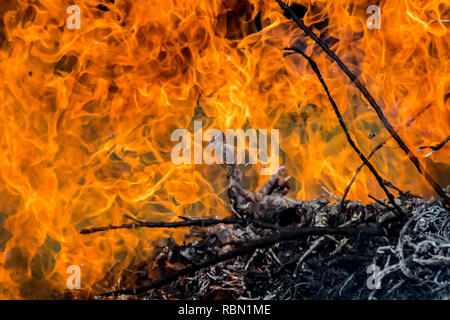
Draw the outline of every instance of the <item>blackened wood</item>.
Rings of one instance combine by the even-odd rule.
[[[343,72],[348,76],[351,81],[360,91],[377,114],[384,126],[407,156],[414,165],[419,173],[424,176],[428,182],[445,202],[448,205],[450,205],[450,199],[441,187],[426,170],[420,163],[417,157],[413,154],[393,128],[385,116],[383,112],[367,89],[347,67],[337,55],[310,29],[304,24],[303,20],[299,18],[291,8],[281,0],[276,0],[280,7],[287,13],[289,18],[295,21],[296,24],[305,32],[307,36],[314,40],[338,65]]]

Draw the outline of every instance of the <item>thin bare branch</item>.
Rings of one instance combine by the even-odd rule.
[[[364,155],[357,146],[350,134],[340,112],[338,107],[335,102],[330,93],[328,87],[323,78],[317,65],[314,60],[304,53],[301,49],[296,47],[288,48],[286,49],[291,50],[302,55],[308,62],[315,73],[322,86],[326,92],[328,98],[332,106],[340,125],[342,128],[346,136],[348,142],[371,172],[376,179],[378,183],[385,193],[396,212],[400,216],[404,216],[404,214],[400,207],[394,202],[395,198],[389,191],[386,187],[384,181],[385,181],[379,174],[370,162]]]
[[[216,264],[222,262],[244,255],[252,253],[256,249],[269,247],[279,242],[299,239],[313,235],[325,235],[330,234],[334,235],[357,236],[361,234],[374,235],[383,235],[382,229],[374,228],[359,229],[355,228],[339,228],[317,227],[310,227],[291,231],[281,232],[272,236],[249,241],[245,246],[235,249],[214,257],[198,264],[194,264],[180,270],[167,275],[147,286],[117,291],[101,294],[95,297],[96,299],[124,295],[141,295],[151,290],[171,283],[183,276],[191,275],[200,270],[207,268]]]
[[[393,128],[389,122],[373,97],[362,83],[347,67],[337,55],[309,28],[304,24],[303,20],[299,18],[291,8],[281,0],[276,0],[279,5],[286,14],[288,18],[293,20],[305,33],[309,37],[315,41],[318,46],[322,48],[324,52],[328,54],[338,65],[341,70],[346,74],[351,81],[360,91],[377,114],[383,125],[414,165],[419,173],[424,176],[428,182],[445,202],[448,205],[450,205],[450,199],[446,194],[442,188],[433,178],[420,163],[418,159],[410,150]]]

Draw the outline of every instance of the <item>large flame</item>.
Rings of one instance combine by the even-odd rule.
[[[80,266],[82,296],[102,289],[102,279],[115,276],[134,261],[148,259],[155,241],[162,236],[172,235],[177,241],[182,241],[185,230],[120,230],[88,235],[79,235],[80,228],[123,223],[122,213],[144,220],[174,221],[177,215],[200,216],[224,216],[230,213],[226,192],[226,175],[222,165],[175,165],[171,160],[171,132],[179,127],[193,131],[193,120],[202,120],[205,128],[231,128],[280,129],[281,162],[292,177],[293,197],[310,200],[323,192],[322,185],[340,197],[361,161],[348,144],[322,89],[307,63],[299,56],[283,57],[283,48],[298,43],[308,44],[307,51],[317,62],[360,148],[367,154],[379,143],[389,137],[374,113],[332,61],[285,18],[276,2],[271,0],[122,0],[98,1],[34,0],[1,1],[0,9],[0,298],[61,298],[66,291],[67,266]],[[446,0],[427,0],[377,1],[381,11],[381,29],[367,28],[367,8],[373,1],[305,1],[296,1],[308,9],[305,20],[361,79],[383,108],[384,112],[411,150],[439,143],[448,135],[450,90],[449,30],[450,8]],[[434,193],[391,139],[371,160],[378,171],[399,188],[428,197]],[[444,186],[449,184],[449,148],[445,147],[425,158],[426,150],[416,153],[432,175]],[[384,197],[369,171],[363,169],[349,195],[351,199],[367,200],[368,193]],[[69,30],[66,25],[67,6],[77,4],[81,10],[81,29]],[[258,166],[246,166],[246,185],[254,189],[268,178],[260,175]]]

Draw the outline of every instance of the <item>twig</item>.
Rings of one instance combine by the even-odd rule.
[[[291,48],[287,48],[287,50],[291,50],[296,52],[302,55],[309,63],[311,67],[315,73],[322,86],[326,92],[328,98],[338,119],[339,123],[343,130],[346,136],[348,142],[372,173],[383,190],[399,216],[404,216],[404,214],[400,207],[394,202],[394,197],[385,186],[384,181],[373,166],[356,145],[352,138],[350,134],[339,110],[336,104],[329,91],[328,87],[325,82],[315,61],[307,55],[300,49],[296,47]]]
[[[375,202],[379,204],[383,207],[389,210],[391,210],[393,209],[386,204],[380,200],[376,198],[369,194],[368,197],[375,201]]]
[[[293,275],[294,279],[297,275],[300,264],[315,250],[316,250],[319,245],[325,240],[326,236],[321,236],[320,238],[316,239],[310,247],[300,258],[297,262],[296,267],[294,271]],[[344,224],[339,225],[339,229],[345,227],[349,225],[360,218],[360,214],[358,217],[355,217],[350,220],[343,223]],[[382,226],[382,224],[379,225]]]
[[[393,128],[385,116],[383,112],[367,89],[347,67],[337,55],[311,30],[304,24],[303,20],[299,18],[291,8],[281,0],[276,0],[279,5],[289,17],[287,18],[294,20],[299,27],[312,39],[337,63],[339,67],[348,77],[351,81],[359,90],[367,100],[378,116],[384,126],[407,156],[414,165],[419,173],[422,174],[429,183],[434,189],[444,200],[447,205],[450,205],[450,199],[446,194],[441,187],[421,165],[417,157],[413,154]]]
[[[346,196],[347,196],[359,173],[365,165],[363,161],[360,166],[356,169],[355,173],[345,190],[340,203],[340,207],[339,211],[341,215],[344,212],[345,208],[345,202]],[[388,137],[381,142],[376,146],[373,149],[367,158],[370,160],[375,153],[379,151],[382,147],[384,147],[387,141],[393,137]],[[428,104],[426,107],[421,110],[413,117],[406,123],[406,128],[410,126],[421,114],[431,107],[431,104]],[[404,193],[399,190],[397,190],[401,193]]]
[[[347,186],[342,197],[340,204],[340,208],[339,210],[340,214],[342,214],[345,208],[345,199],[349,192],[351,187],[356,180],[356,178],[359,173],[365,165],[364,161],[362,164],[356,169],[355,173],[350,182]],[[376,146],[372,151],[367,158],[370,159],[377,151],[383,147],[386,142],[387,141],[384,141]]]
[[[341,201],[341,197],[340,199],[339,197],[335,195],[324,186],[321,186],[322,189],[337,201]]]
[[[450,22],[450,20],[446,19],[440,19],[436,18],[430,13],[429,12],[429,16],[433,19],[440,22]]]
[[[396,249],[396,251],[398,255],[400,268],[403,273],[403,274],[412,279],[417,279],[418,277],[407,267],[404,255],[404,244],[403,240],[406,233],[406,231],[411,223],[416,219],[413,215],[405,224],[400,232],[398,242]],[[419,218],[425,214],[423,213]]]
[[[437,151],[444,147],[445,144],[449,141],[450,141],[450,136],[446,136],[448,137],[442,141],[442,142],[437,145],[433,146],[423,146],[419,147],[417,151],[416,152],[420,150],[426,149],[430,149],[433,150],[424,157],[427,157],[433,153],[435,151]]]
[[[81,234],[89,234],[104,231],[118,229],[133,229],[145,227],[146,228],[173,228],[193,226],[207,227],[212,225],[221,224],[246,224],[250,223],[275,230],[279,229],[277,226],[262,222],[253,220],[246,220],[230,218],[220,219],[203,219],[189,220],[174,222],[146,222],[137,220],[128,216],[124,216],[127,218],[132,219],[135,223],[130,223],[114,226],[97,227],[86,229],[80,231]]]
[[[302,262],[318,247],[325,238],[324,236],[321,237],[315,240],[308,250],[301,256],[296,265],[293,275],[294,279],[297,276],[298,270]]]
[[[376,235],[383,235],[383,230],[376,228],[367,228],[363,229],[349,228],[308,227],[310,228],[303,228],[292,231],[281,232],[270,237],[261,238],[249,242],[246,246],[235,249],[207,260],[201,263],[192,265],[167,275],[160,279],[154,282],[150,285],[137,288],[121,290],[102,294],[95,296],[96,299],[124,295],[138,295],[143,294],[151,290],[171,283],[175,281],[180,277],[190,275],[200,270],[237,257],[248,254],[259,248],[266,248],[282,241],[288,241],[303,238],[307,236],[331,234],[337,235],[356,236],[361,234]]]
[[[339,297],[342,297],[342,294],[343,290],[348,283],[352,280],[355,275],[355,273],[354,273],[350,275],[347,279],[342,286],[339,291]]]

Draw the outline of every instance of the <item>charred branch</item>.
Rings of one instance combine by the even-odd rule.
[[[323,78],[317,65],[314,60],[307,55],[299,48],[294,47],[292,48],[288,48],[285,50],[291,50],[302,55],[308,62],[315,73],[322,86],[326,92],[328,98],[332,106],[340,125],[344,132],[346,136],[348,142],[358,155],[363,162],[369,169],[373,175],[376,179],[378,183],[385,193],[396,212],[400,216],[404,216],[404,214],[400,207],[396,205],[394,196],[388,190],[385,185],[385,181],[379,174],[374,167],[370,162],[364,155],[356,145],[351,136],[343,119],[338,107],[335,102],[330,93],[327,85]],[[286,54],[291,54],[291,52]]]
[[[355,173],[351,180],[347,186],[340,202],[340,208],[339,212],[342,214],[345,210],[346,198],[359,173],[365,165],[363,161],[360,166],[356,169]],[[371,152],[367,158],[370,160],[374,154],[384,147],[387,141],[393,137],[388,137],[381,142],[373,148]],[[429,104],[407,122],[405,127],[409,127],[420,115],[428,109],[430,108],[431,104]],[[405,193],[397,188],[394,188],[400,193],[400,195]]]
[[[350,228],[309,227],[311,228],[302,228],[297,230],[281,232],[272,236],[258,239],[249,242],[244,246],[227,252],[207,260],[201,263],[192,265],[167,275],[147,286],[136,288],[116,291],[98,295],[97,299],[125,295],[141,295],[151,290],[171,283],[181,277],[191,275],[198,271],[214,265],[234,258],[252,253],[255,249],[265,248],[269,247],[279,242],[293,240],[313,235],[333,235],[356,236],[363,234],[370,235],[383,235],[382,229],[376,228],[366,228],[364,229]]]
[[[342,197],[340,204],[340,213],[344,212],[345,208],[345,200],[349,192],[351,187],[356,180],[357,177],[359,173],[365,165],[364,161],[362,164],[356,169],[355,173],[350,182],[347,186]],[[376,146],[372,151],[367,158],[369,160],[377,151],[383,147],[386,141],[384,141]]]
[[[279,5],[285,13],[288,19],[293,20],[305,33],[309,37],[316,42],[319,47],[338,64],[339,68],[346,74],[351,81],[359,90],[367,100],[378,116],[383,125],[414,165],[419,173],[424,176],[427,181],[434,189],[439,196],[444,200],[447,205],[450,205],[450,199],[446,194],[442,188],[425,169],[420,163],[418,159],[411,151],[396,132],[385,116],[383,112],[373,97],[362,83],[348,68],[336,54],[330,49],[326,43],[322,40],[310,29],[304,24],[303,20],[299,18],[291,8],[281,0],[276,0]]]
[[[140,295],[178,280],[179,278],[191,275],[199,271],[225,261],[252,253],[257,249],[268,248],[280,242],[305,238],[309,236],[338,235],[353,237],[363,234],[371,236],[383,236],[384,232],[380,224],[375,224],[373,228],[368,226],[351,228],[345,224],[337,228],[327,226],[327,223],[319,220],[303,221],[291,230],[280,230],[278,223],[288,216],[291,222],[295,221],[295,217],[310,218],[326,207],[328,201],[315,200],[311,201],[302,201],[285,197],[289,189],[288,178],[283,177],[285,171],[284,167],[279,168],[256,193],[245,190],[242,183],[242,172],[236,164],[227,164],[227,170],[230,198],[234,217],[222,219],[203,219],[180,217],[184,221],[172,222],[145,222],[126,215],[124,217],[134,222],[121,225],[87,229],[81,231],[82,234],[87,234],[114,229],[131,229],[143,227],[155,228],[202,227],[215,226],[206,233],[216,237],[219,250],[219,254],[198,263],[193,263],[186,267],[168,274],[150,284],[131,289],[118,290],[100,295],[96,298],[103,298],[122,295]],[[239,239],[233,242],[232,227],[225,228],[224,224],[244,226],[252,224],[260,230],[252,239]],[[277,233],[260,232],[264,229],[278,229]],[[326,216],[332,208],[321,213]],[[316,226],[310,227],[297,227],[311,224]]]
[[[438,144],[434,146],[422,146],[418,148],[418,150],[429,149],[433,150],[427,155],[427,156],[431,154],[433,151],[437,151],[444,147],[445,144],[449,141],[450,141],[450,136],[447,136],[447,138],[443,140],[443,141]]]
[[[79,230],[80,234],[90,234],[98,232],[119,229],[126,229],[149,228],[169,228],[192,227],[192,226],[205,227],[211,226],[219,224],[239,224],[246,225],[252,223],[258,226],[265,228],[274,229],[278,229],[277,226],[266,223],[259,221],[245,220],[232,218],[216,219],[191,219],[182,221],[172,222],[149,222],[137,220],[124,214],[125,218],[131,219],[135,222],[113,226],[115,225],[101,227],[97,227]]]

